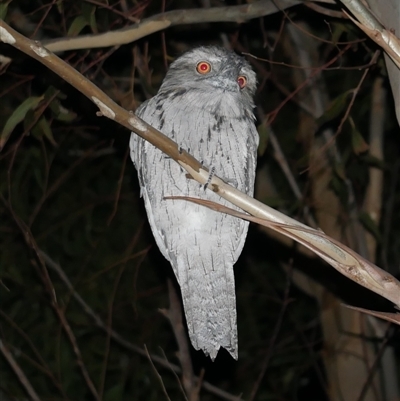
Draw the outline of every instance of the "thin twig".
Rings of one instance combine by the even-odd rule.
[[[54,386],[58,389],[64,398],[67,398],[61,383],[53,374],[50,368],[45,361],[38,350],[33,343],[31,339],[11,318],[4,312],[0,309],[0,315],[3,319],[7,321],[7,322],[26,342],[36,357],[38,362],[31,358],[30,359],[27,355],[21,354],[38,369],[45,373],[53,382]]]
[[[283,9],[302,3],[302,0],[261,0],[250,4],[236,6],[216,7],[200,9],[175,10],[155,15],[148,18],[132,26],[113,31],[109,31],[101,34],[72,37],[65,37],[43,41],[44,46],[49,50],[54,52],[58,52],[70,50],[87,49],[127,44],[154,33],[173,26],[179,25],[196,24],[210,22],[232,22],[241,23],[248,20],[276,13]]]
[[[145,344],[144,346],[145,350],[149,361],[154,371],[156,376],[159,380],[163,391],[166,397],[169,401],[171,401],[168,394],[164,384],[163,380],[161,376],[158,372],[154,364],[146,346]]]
[[[269,342],[267,351],[263,361],[261,369],[257,379],[252,389],[249,399],[249,401],[253,401],[259,389],[262,380],[268,367],[269,362],[273,354],[275,344],[277,340],[283,321],[283,317],[285,314],[287,306],[289,303],[289,292],[291,284],[292,265],[290,265],[290,271],[287,277],[286,285],[283,298],[282,304],[277,321],[274,328],[271,338]]]
[[[179,300],[178,295],[170,279],[168,281],[168,290],[170,306],[168,310],[162,312],[169,320],[179,347],[178,356],[182,369],[182,382],[187,396],[190,401],[198,401],[198,396],[195,392],[194,376],[192,366],[192,361],[190,356],[190,352],[188,340],[182,317],[181,304]]]
[[[312,2],[305,2],[304,4],[305,6],[319,13],[320,14],[326,15],[330,17],[337,18],[346,19],[346,18],[345,14],[341,11],[336,11],[319,5]]]
[[[4,357],[7,361],[11,367],[20,382],[29,396],[33,401],[41,401],[27,378],[22,370],[18,364],[15,360],[11,352],[5,345],[2,339],[0,339],[0,350]]]
[[[129,148],[127,148],[124,157],[122,161],[122,166],[120,174],[118,181],[118,185],[116,193],[115,198],[113,209],[107,221],[107,222],[108,227],[111,223],[117,212],[118,208],[118,204],[120,197],[123,180],[124,175],[125,171],[127,158],[129,154]]]
[[[63,310],[56,304],[52,303],[55,311],[70,342],[72,346],[73,351],[76,357],[76,362],[89,389],[95,399],[100,401],[100,397],[98,392],[93,382],[90,377],[89,373],[84,363],[82,355],[75,336],[66,318]]]
[[[187,394],[186,396],[185,390],[182,385],[182,381],[176,373],[171,368],[170,370],[171,372],[174,376],[177,381],[178,384],[183,395],[185,399],[185,401],[188,401]],[[169,363],[168,359],[163,349],[160,346],[160,351],[164,357],[165,361],[168,363]]]

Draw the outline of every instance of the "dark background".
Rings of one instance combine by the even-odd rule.
[[[0,130],[16,122],[0,154],[0,339],[42,400],[96,400],[88,383],[92,382],[101,400],[140,400],[185,399],[179,378],[168,365],[180,366],[176,355],[179,345],[168,320],[159,310],[169,308],[168,279],[180,295],[170,266],[162,257],[155,244],[148,225],[134,167],[128,153],[129,131],[113,122],[96,116],[96,107],[62,79],[37,62],[5,44],[0,44],[0,54],[12,58],[12,63],[0,69]],[[261,138],[256,198],[308,224],[313,220],[329,234],[360,252],[358,238],[369,235],[374,247],[367,257],[399,278],[400,272],[400,191],[399,176],[400,136],[382,53],[370,64],[379,48],[348,20],[336,17],[342,8],[325,4],[325,15],[303,5],[241,24],[225,22],[175,26],[126,45],[107,48],[68,51],[59,55],[129,111],[157,92],[169,64],[184,51],[200,44],[227,44],[238,53],[245,52],[258,58],[248,57],[258,75],[259,87],[256,96],[257,124]],[[320,260],[296,246],[252,224],[243,253],[235,267],[238,317],[239,359],[237,363],[223,350],[214,363],[192,348],[187,358],[198,376],[230,394],[258,400],[329,400],[331,391],[327,373],[328,356],[336,353],[326,342],[321,310],[332,308],[340,313],[342,301],[356,306],[392,312],[390,303],[352,283]],[[114,1],[103,7],[100,1],[18,1],[1,3],[4,20],[24,35],[39,40],[115,30],[133,23],[128,17],[142,19],[162,12],[185,8],[203,8],[207,1]],[[383,131],[383,157],[375,157],[368,146],[375,84],[384,92],[381,106],[385,112]],[[0,358],[0,400],[26,400],[26,390],[5,358]],[[398,330],[384,326],[384,340],[364,328],[354,336],[362,343],[377,350],[388,347],[399,360]],[[371,166],[382,171],[380,217],[375,223],[364,209]],[[302,197],[295,197],[270,140],[275,135]],[[228,399],[202,388],[199,395],[201,400]],[[240,1],[211,1],[211,6],[237,5]],[[142,354],[145,344],[150,354],[162,358],[163,364]],[[371,360],[365,372],[379,376]],[[313,89],[325,103],[311,102]],[[310,290],[303,280],[314,283],[318,290]],[[179,315],[179,307],[172,305],[172,312]],[[309,68],[301,51],[307,52]],[[77,300],[78,294],[90,310]],[[330,142],[324,134],[331,132]]]

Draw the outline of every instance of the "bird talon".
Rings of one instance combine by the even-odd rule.
[[[204,186],[204,190],[206,190],[215,174],[215,167],[211,167],[211,169],[208,177],[207,182]]]

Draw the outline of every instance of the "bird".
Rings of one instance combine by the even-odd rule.
[[[248,222],[184,200],[163,198],[178,196],[194,197],[216,202],[235,209],[239,209],[187,176],[186,172],[173,160],[147,141],[132,133],[130,141],[130,155],[138,173],[139,183],[149,222],[156,243],[162,254],[170,263],[180,287],[189,337],[194,348],[202,351],[214,361],[220,348],[225,348],[234,359],[238,360],[238,342],[235,285],[233,267],[242,252],[248,229]],[[169,137],[222,179],[249,195],[253,196],[259,138],[255,124],[254,107],[254,96],[256,89],[256,75],[248,62],[234,52],[218,46],[200,46],[187,51],[172,62],[156,95],[140,105],[136,111],[136,115]]]

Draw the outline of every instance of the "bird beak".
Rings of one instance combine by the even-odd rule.
[[[236,66],[229,66],[223,70],[215,77],[214,86],[217,88],[222,89],[226,91],[233,92],[239,92],[240,88],[237,81],[238,74],[238,70]]]

